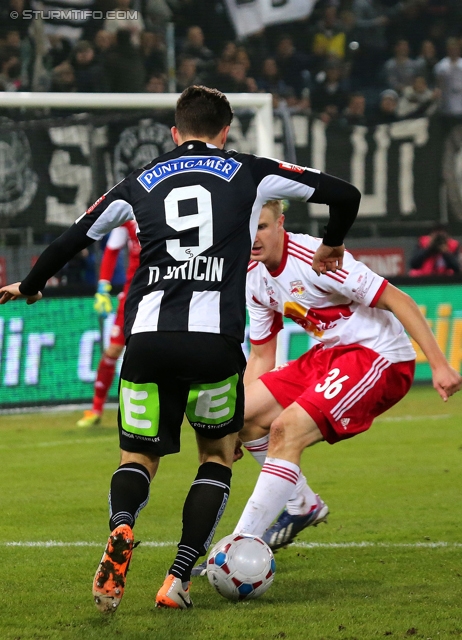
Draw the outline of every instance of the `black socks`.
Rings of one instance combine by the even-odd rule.
[[[143,465],[136,463],[127,463],[118,468],[112,477],[109,496],[110,518],[109,524],[111,531],[122,524],[127,524],[132,528],[141,509],[147,504],[149,499],[150,477],[148,470]]]
[[[223,513],[229,496],[231,476],[231,469],[223,465],[212,462],[208,462],[201,465],[186,499],[183,510],[183,528],[182,537],[178,546],[178,552],[174,562],[168,572],[179,578],[184,582],[189,581],[191,570],[200,556],[205,554],[210,544],[219,521]]]

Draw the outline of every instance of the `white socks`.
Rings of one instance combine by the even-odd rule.
[[[316,495],[308,485],[305,477],[300,471],[298,480],[293,492],[285,505],[290,515],[304,515],[309,512],[312,506],[317,504]],[[261,467],[264,464],[267,454],[269,439],[269,434],[256,440],[242,443],[245,448],[254,458]]]
[[[299,478],[300,471],[298,466],[293,463],[280,459],[267,457],[264,463],[252,495],[246,505],[234,533],[249,533],[259,536],[263,534],[284,507],[293,492]]]

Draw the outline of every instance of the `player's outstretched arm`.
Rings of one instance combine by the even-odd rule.
[[[244,376],[244,383],[246,387],[259,378],[263,374],[273,369],[275,365],[276,358],[277,336],[274,336],[271,340],[259,345],[251,344],[251,350]]]
[[[0,288],[0,305],[5,304],[10,301],[15,300],[19,298],[25,298],[27,304],[33,304],[42,298],[41,291],[34,295],[23,295],[20,290],[19,287],[21,283],[18,282],[13,284],[4,286],[5,287]]]
[[[423,315],[414,300],[409,296],[392,285],[388,283],[376,306],[378,308],[392,311],[410,335],[421,348],[429,363],[432,371],[433,386],[444,401],[462,388],[462,376],[449,365]]]

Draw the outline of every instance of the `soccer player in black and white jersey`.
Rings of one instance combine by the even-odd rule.
[[[327,174],[266,158],[223,150],[233,115],[227,97],[215,90],[195,86],[187,88],[178,100],[172,136],[178,147],[134,172],[101,197],[65,233],[47,248],[24,281],[0,288],[0,304],[24,296],[30,304],[38,300],[48,278],[60,269],[73,255],[128,220],[136,219],[141,250],[140,263],[127,296],[124,328],[127,344],[121,371],[119,422],[121,464],[112,476],[109,499],[111,534],[93,583],[94,601],[100,611],[116,610],[124,592],[126,574],[134,546],[133,526],[140,511],[148,502],[150,485],[162,456],[180,451],[180,427],[185,412],[196,433],[201,463],[184,505],[182,534],[175,559],[156,598],[157,605],[183,609],[190,606],[189,581],[191,570],[198,558],[206,552],[228,499],[236,437],[244,422],[243,374],[246,363],[241,348],[245,325],[245,285],[248,259],[256,234],[261,208],[266,201],[279,198],[295,198],[329,205],[329,219],[323,240],[312,260],[317,274],[342,268],[344,238],[357,214],[361,194],[350,184]]]
[[[311,491],[312,507],[304,513],[293,515],[286,507],[274,525],[270,525],[298,487],[310,500],[305,481],[300,482],[300,458],[304,449],[322,440],[333,444],[367,430],[375,418],[399,401],[409,390],[414,374],[415,352],[405,330],[421,348],[431,367],[434,387],[444,401],[462,388],[462,376],[449,365],[418,306],[410,297],[345,252],[343,268],[317,276],[311,266],[321,240],[305,234],[293,234],[285,231],[281,202],[274,201],[263,207],[249,265],[246,288],[250,327],[251,352],[245,375],[246,392],[245,425],[241,438],[245,446],[267,451],[260,476],[235,530],[261,536],[274,550],[286,545],[305,527],[316,523],[316,514],[324,503]],[[290,318],[319,342],[296,360],[275,369],[276,343],[283,316]]]

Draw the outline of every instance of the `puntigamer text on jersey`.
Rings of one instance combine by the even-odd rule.
[[[160,182],[171,175],[183,172],[200,171],[212,174],[224,179],[229,182],[240,168],[243,165],[232,158],[223,159],[217,156],[206,157],[202,156],[188,156],[160,163],[150,169],[145,171],[137,178],[141,185],[149,192]]]

